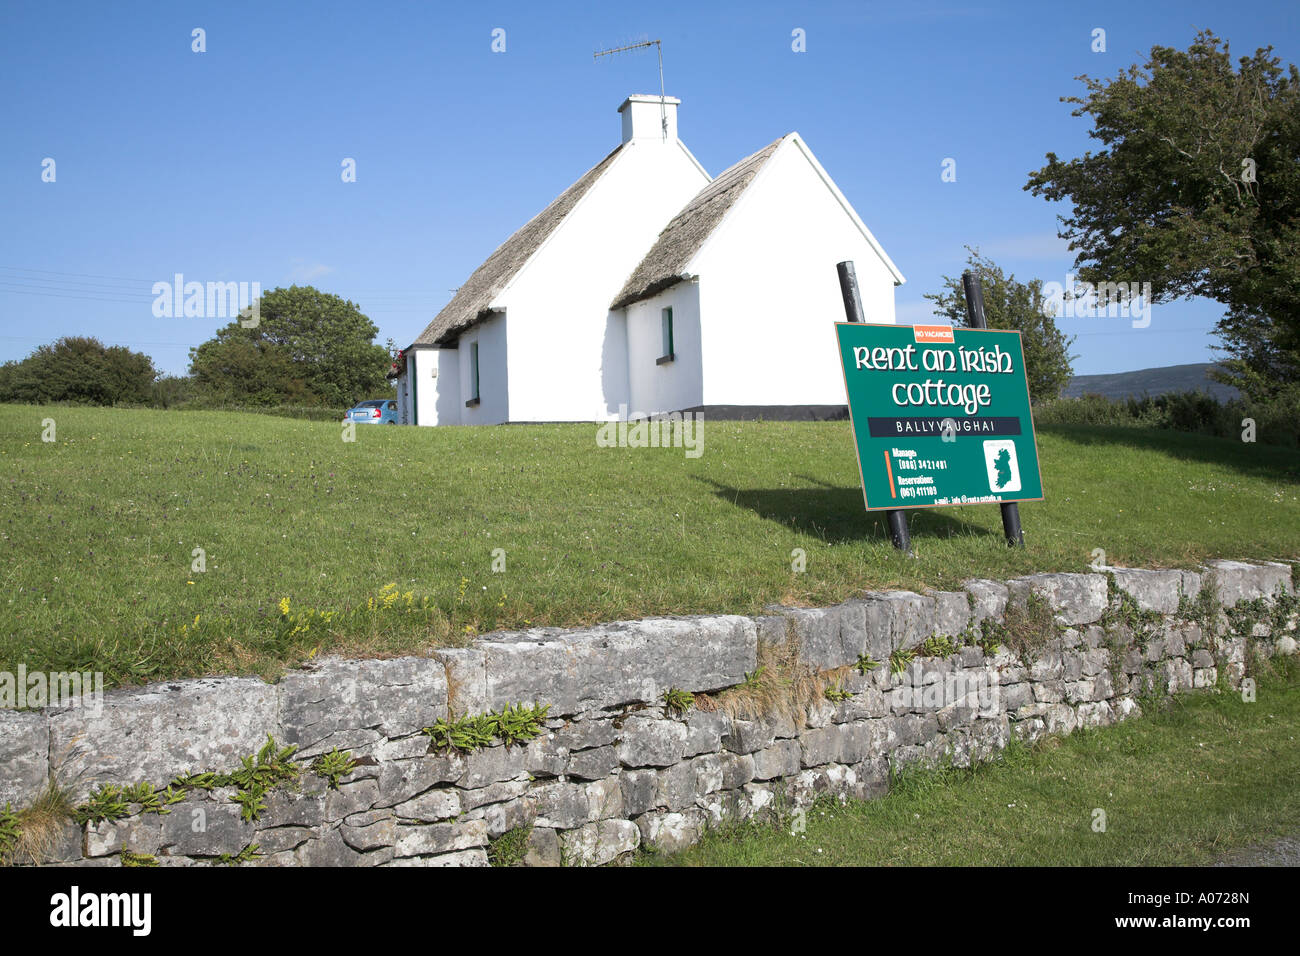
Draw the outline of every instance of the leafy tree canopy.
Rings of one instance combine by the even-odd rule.
[[[1074,340],[1063,335],[1057,327],[1049,305],[1042,292],[1043,281],[1036,278],[1024,284],[1005,272],[992,261],[968,247],[967,267],[980,279],[987,324],[990,329],[1010,329],[1020,331],[1030,394],[1035,402],[1057,398],[1072,374],[1070,347]],[[944,277],[943,291],[923,296],[936,304],[935,312],[961,328],[967,325],[965,299],[961,277]]]
[[[1201,31],[1186,51],[1155,45],[1144,67],[1132,66],[1106,82],[1081,75],[1087,95],[1061,98],[1094,123],[1090,134],[1103,148],[1064,162],[1049,151],[1046,166],[1032,173],[1024,189],[1052,201],[1069,200],[1074,210],[1061,218],[1060,236],[1069,240],[1081,279],[1090,282],[1150,282],[1154,303],[1197,295],[1212,298],[1228,308],[1217,329],[1228,355],[1226,378],[1254,397],[1268,397],[1300,376],[1300,73],[1294,64],[1284,69],[1269,46],[1233,64],[1227,43],[1209,31]]]
[[[0,365],[0,401],[40,403],[61,402],[101,405],[149,402],[156,373],[151,358],[121,346],[107,347],[95,337],[62,337],[50,345],[43,345],[25,359]]]
[[[293,286],[269,291],[261,297],[259,323],[250,329],[237,320],[218,330],[214,338],[191,350],[191,370],[197,392],[209,399],[258,405],[301,404],[343,408],[365,398],[388,394],[391,390],[384,377],[391,361],[387,348],[372,341],[379,330],[355,303],[310,287]]]

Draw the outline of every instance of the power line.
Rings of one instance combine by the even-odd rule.
[[[158,297],[156,293],[116,286],[106,286],[101,283],[48,279],[27,275],[7,275],[0,271],[0,287],[0,291],[11,291],[26,294],[71,298],[86,298],[94,301],[96,296],[123,296],[152,299]],[[372,292],[354,289],[345,293],[344,297],[401,304],[409,303],[414,304],[430,303],[428,307],[408,311],[424,311],[443,298],[435,292]],[[95,278],[91,274],[69,273],[54,273],[49,270],[28,270],[0,265],[0,269],[15,272],[38,272],[84,278]],[[130,279],[104,276],[109,279],[152,285],[159,281],[170,281],[170,276],[163,280]],[[102,298],[98,301],[130,301],[126,299]]]
[[[116,345],[130,348],[147,347],[180,348],[193,348],[202,343],[149,342],[131,342],[112,341],[104,343],[111,346]],[[47,337],[25,336],[0,336],[0,340],[11,341],[32,341],[44,343],[50,341]],[[99,336],[86,336],[97,338]]]
[[[150,282],[155,280],[93,274],[86,274],[70,272],[61,272],[50,270],[33,269],[24,267],[0,266],[0,269],[22,272],[31,272],[43,274],[67,276],[82,278],[89,278],[108,279],[129,282]]]
[[[137,283],[130,287],[126,286],[109,285],[101,282],[92,282],[72,281],[64,279],[48,279],[26,275],[12,275],[0,272],[0,280],[26,284],[37,283],[30,287],[37,288],[71,289],[128,294],[143,294],[139,291],[143,283]]]
[[[3,293],[77,299],[114,303],[140,305],[144,304],[142,300],[138,299],[107,298],[93,295],[82,295],[50,291],[25,291],[21,289],[5,289],[0,289]],[[148,295],[144,298],[153,298]]]

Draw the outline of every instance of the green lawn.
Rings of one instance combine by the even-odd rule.
[[[1300,833],[1300,744],[1300,667],[1289,661],[1280,674],[1260,680],[1256,702],[1246,703],[1230,690],[1169,699],[1163,711],[1109,728],[1078,731],[1065,738],[1050,738],[1030,747],[1012,746],[1000,760],[968,770],[928,771],[907,775],[887,797],[869,803],[823,801],[806,814],[806,832],[795,837],[791,823],[750,824],[710,833],[702,844],[674,857],[643,857],[642,862],[692,866],[909,865],[1069,865],[1146,866],[1204,864],[1225,856],[1230,850]],[[1097,809],[1104,811],[1104,833],[1093,829]]]
[[[902,558],[889,547],[880,520],[864,514],[848,423],[705,423],[703,456],[691,460],[679,449],[601,448],[593,425],[426,429],[364,426],[345,444],[339,425],[234,413],[33,407],[0,405],[0,562],[7,596],[0,631],[0,669],[100,669],[111,683],[220,672],[273,672],[316,651],[398,653],[506,626],[583,623],[656,613],[755,612],[768,602],[828,603],[866,587],[953,587],[969,576],[1004,577],[1044,570],[1083,570],[1098,547],[1112,564],[1186,566],[1210,556],[1295,559],[1300,548],[1300,454],[1275,447],[1127,428],[1051,427],[1039,433],[1047,501],[1021,507],[1028,548],[1013,552],[1003,546],[998,508],[988,506],[915,511],[912,524],[917,560]],[[41,442],[42,418],[56,420],[57,443]],[[794,548],[806,551],[806,573],[790,570]],[[195,547],[206,553],[206,572],[191,572]],[[491,571],[496,548],[504,549],[505,572]],[[297,624],[286,625],[278,607],[285,598]]]

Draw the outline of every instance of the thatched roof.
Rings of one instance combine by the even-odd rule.
[[[782,137],[761,150],[731,166],[700,191],[664,229],[648,253],[634,271],[611,305],[610,309],[620,309],[637,301],[648,298],[686,278],[686,267],[707,238],[722,220],[785,137]]]
[[[413,343],[417,347],[447,344],[463,331],[487,316],[493,300],[558,226],[608,168],[624,146],[620,145],[566,190],[541,212],[514,233],[483,262],[457,291],[454,296]]]

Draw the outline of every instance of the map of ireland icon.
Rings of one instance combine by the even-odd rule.
[[[995,493],[1013,493],[1021,490],[1021,480],[1014,441],[1004,440],[986,440],[983,445],[990,489]]]

